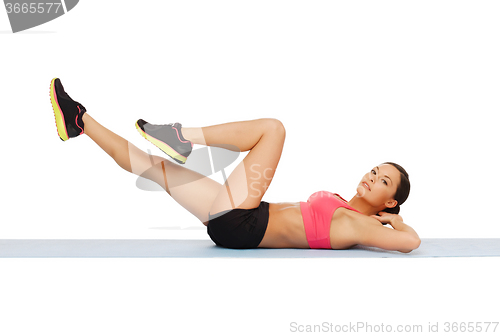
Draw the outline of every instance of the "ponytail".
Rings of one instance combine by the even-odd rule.
[[[410,185],[409,176],[405,169],[399,165],[395,163],[390,162],[386,162],[383,164],[389,164],[397,168],[400,173],[401,179],[395,194],[394,199],[398,202],[396,206],[392,208],[387,208],[383,211],[394,214],[399,214],[400,210],[400,206],[405,202],[409,195],[410,189]]]

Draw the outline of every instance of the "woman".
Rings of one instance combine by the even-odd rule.
[[[285,138],[285,130],[281,122],[275,119],[262,119],[229,123],[199,128],[184,128],[181,124],[153,125],[141,119],[136,122],[136,127],[142,136],[153,143],[179,163],[185,163],[194,144],[222,147],[249,153],[237,166],[223,185],[207,177],[157,156],[150,156],[119,136],[102,126],[89,115],[83,105],[70,98],[57,77],[51,81],[50,94],[59,136],[64,141],[85,133],[114,159],[119,166],[128,171],[156,182],[180,204],[207,226],[208,234],[217,245],[229,248],[310,248],[346,249],[358,244],[409,253],[420,245],[419,236],[410,226],[406,225],[398,214],[400,205],[408,198],[410,185],[406,171],[395,163],[383,163],[364,175],[357,187],[357,194],[348,202],[336,194],[324,191],[313,194],[307,202],[285,203],[266,203],[262,198],[270,184],[281,156]],[[389,223],[394,229],[382,226]]]

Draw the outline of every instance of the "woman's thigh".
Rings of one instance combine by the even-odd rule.
[[[215,214],[222,211],[235,208],[250,209],[258,207],[273,178],[281,156],[286,134],[283,125],[277,120],[271,119],[267,126],[268,128],[259,141],[233,171],[219,191],[210,210],[210,214]]]

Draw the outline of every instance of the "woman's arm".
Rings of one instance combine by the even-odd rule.
[[[359,244],[363,245],[370,246],[407,253],[419,247],[421,242],[417,233],[409,226],[403,223],[401,216],[387,213],[380,213],[381,216],[372,216],[370,217],[364,216],[355,222],[359,223],[359,231],[358,235],[359,239]],[[380,223],[390,223],[394,229],[385,227]]]
[[[421,242],[420,238],[414,229],[408,225],[403,222],[403,218],[399,215],[395,214],[391,214],[386,212],[380,212],[378,216],[370,216],[376,219],[382,223],[389,223],[395,230],[405,232],[409,234],[413,237],[415,241],[414,240],[415,247],[406,251],[400,250],[400,252],[410,252],[414,249],[418,248]]]

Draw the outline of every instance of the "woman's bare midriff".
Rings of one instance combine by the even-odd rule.
[[[302,215],[300,208],[300,202],[295,202],[291,203],[269,203],[269,219],[267,229],[264,237],[258,247],[267,248],[310,248],[306,236]],[[338,208],[332,217],[330,229],[330,237],[332,249],[344,249],[356,245],[351,223],[347,215],[346,211],[353,211],[343,208]]]
[[[277,248],[309,248],[306,237],[300,206],[300,202],[296,202],[292,203],[269,203],[269,219],[267,229],[264,237],[258,247]]]

